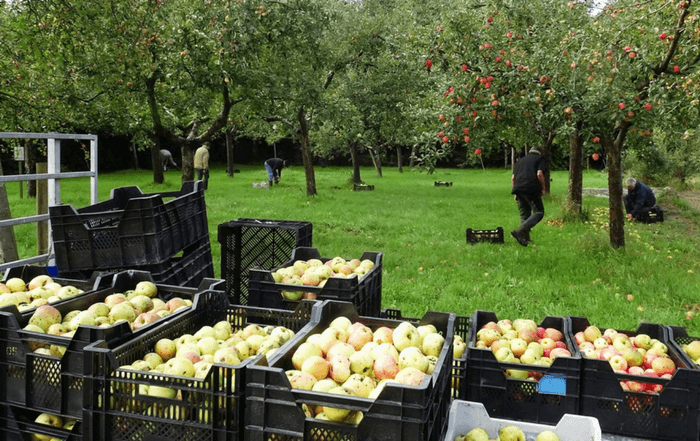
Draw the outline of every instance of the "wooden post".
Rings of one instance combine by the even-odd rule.
[[[48,253],[49,247],[49,226],[47,221],[37,222],[37,255],[42,255]],[[48,213],[48,187],[46,179],[42,179],[37,181],[37,194],[36,198],[37,202],[37,214],[44,214]],[[36,173],[39,174],[47,173],[48,168],[47,163],[36,163]]]

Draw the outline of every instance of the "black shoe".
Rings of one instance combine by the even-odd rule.
[[[511,231],[511,235],[517,240],[520,245],[526,247],[528,244],[528,240],[527,242],[526,235],[527,233],[523,232],[522,230],[520,231],[516,229],[516,230]]]

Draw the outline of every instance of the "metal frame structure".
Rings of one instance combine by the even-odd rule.
[[[0,176],[0,182],[11,182],[41,180],[48,180],[48,206],[61,204],[60,185],[61,179],[85,177],[90,177],[91,204],[96,204],[98,200],[98,142],[97,135],[49,133],[0,132],[0,139],[46,139],[48,148],[47,155],[48,165],[47,163],[48,173],[42,174],[31,174],[4,176]],[[90,141],[90,171],[84,172],[61,172],[61,140],[85,140]],[[4,220],[0,220],[0,227],[4,227],[50,220],[48,214],[44,214]],[[51,254],[42,255],[6,263],[0,263],[0,272],[14,266],[48,261]],[[49,243],[51,243],[50,230],[49,231]]]

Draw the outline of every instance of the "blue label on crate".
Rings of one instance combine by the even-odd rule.
[[[538,393],[557,394],[566,395],[566,382],[565,378],[561,375],[557,374],[546,374],[539,381],[536,386]]]
[[[48,275],[51,277],[58,277],[58,270],[56,266],[48,266],[46,267]]]

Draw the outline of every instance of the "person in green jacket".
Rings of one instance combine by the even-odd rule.
[[[197,180],[203,180],[205,191],[208,187],[209,173],[209,168],[208,164],[210,155],[209,154],[210,143],[207,141],[200,147],[196,150],[194,158],[194,167],[197,174]]]

